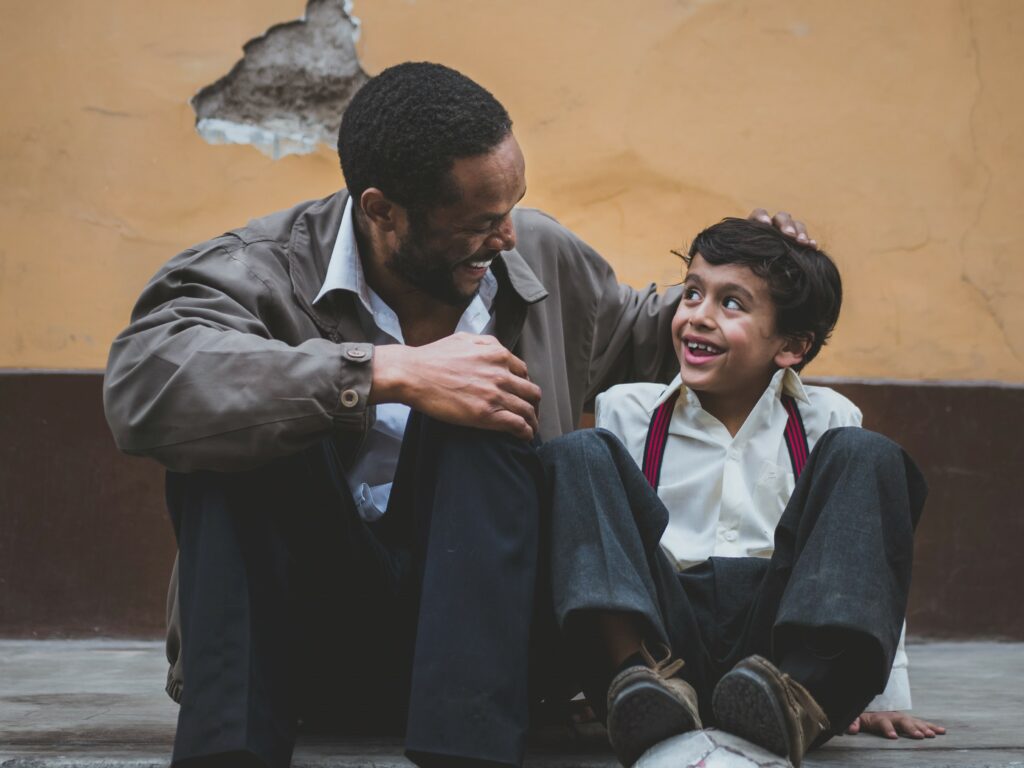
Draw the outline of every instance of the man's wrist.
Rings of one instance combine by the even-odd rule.
[[[369,397],[369,404],[392,402],[409,404],[412,390],[411,379],[406,372],[408,367],[406,364],[411,348],[397,344],[390,345],[376,345],[373,362],[372,381]]]

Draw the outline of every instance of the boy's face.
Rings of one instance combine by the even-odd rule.
[[[683,383],[695,392],[718,396],[738,396],[755,401],[764,390],[777,369],[799,363],[807,344],[777,335],[775,318],[776,309],[765,280],[752,272],[748,267],[734,264],[710,265],[698,252],[692,259],[684,282],[682,299],[672,322],[672,330]]]

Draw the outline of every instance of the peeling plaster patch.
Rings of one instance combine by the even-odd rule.
[[[243,56],[226,76],[199,91],[190,102],[197,116],[196,129],[205,140],[214,144],[251,144],[275,160],[289,154],[302,154],[314,151],[320,142],[334,147],[342,113],[355,93],[368,79],[358,60],[354,45],[359,35],[359,21],[351,15],[352,3],[344,0],[309,0],[303,19],[272,26],[264,35],[245,43]]]

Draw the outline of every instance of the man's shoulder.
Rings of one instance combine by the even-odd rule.
[[[337,198],[348,194],[343,192],[324,198],[303,201],[289,208],[276,211],[250,220],[246,224],[192,246],[179,254],[166,264],[162,272],[172,271],[185,266],[197,269],[222,269],[221,264],[232,263],[244,266],[255,279],[268,270],[286,269],[287,254],[298,227],[302,228],[305,242],[326,236],[321,219],[331,218],[332,208],[337,208]],[[336,237],[338,224],[335,228],[331,241]]]
[[[604,259],[580,237],[563,225],[553,216],[539,209],[518,207],[512,212],[517,241],[516,250],[532,266],[550,265],[554,262],[560,265],[577,265],[596,266],[603,270],[606,266]]]

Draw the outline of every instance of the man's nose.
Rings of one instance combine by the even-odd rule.
[[[505,251],[512,250],[516,244],[516,235],[514,226],[511,215],[506,215],[490,236],[487,242],[487,246],[496,250]]]

